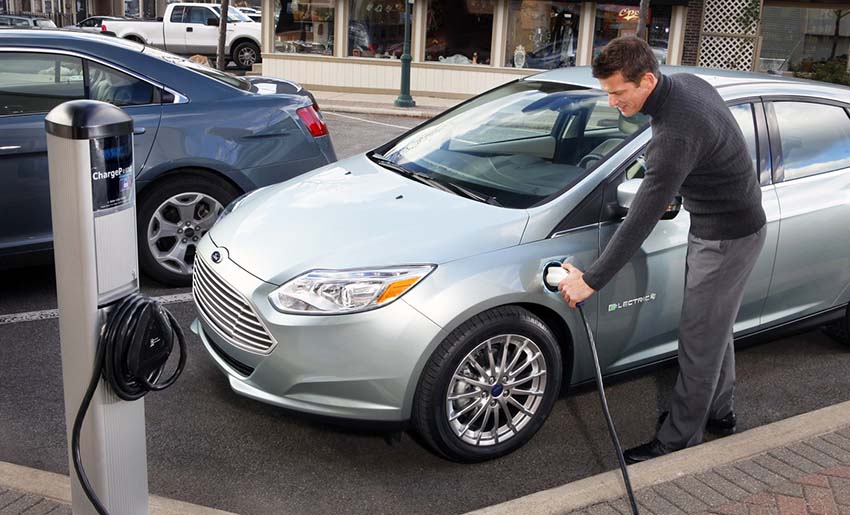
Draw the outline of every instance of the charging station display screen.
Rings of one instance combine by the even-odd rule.
[[[132,135],[124,135],[112,137],[92,139],[90,143],[91,159],[92,196],[94,212],[118,208],[132,203],[134,198],[134,181]]]

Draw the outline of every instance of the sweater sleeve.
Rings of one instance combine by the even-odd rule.
[[[653,137],[647,149],[647,169],[641,185],[625,218],[600,256],[584,273],[583,279],[587,285],[597,291],[604,287],[613,277],[632,257],[646,239],[665,212],[667,207],[676,195],[685,179],[695,166],[699,153],[697,141],[688,142],[678,137],[668,138]]]

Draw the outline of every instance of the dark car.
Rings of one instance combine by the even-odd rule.
[[[0,30],[0,207],[6,215],[0,222],[0,267],[28,264],[53,254],[44,115],[54,107],[66,101],[85,98],[105,101],[121,107],[134,118],[134,154],[136,173],[139,259],[143,272],[166,284],[188,284],[191,277],[197,240],[210,228],[226,204],[245,192],[290,178],[336,160],[330,137],[311,95],[297,84],[269,77],[245,78],[234,77],[174,55],[128,41],[91,34],[53,30]]]
[[[0,15],[0,27],[37,28],[55,28],[57,27],[53,21],[42,17],[32,16]]]

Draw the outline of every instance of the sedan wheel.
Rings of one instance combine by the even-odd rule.
[[[202,237],[210,230],[225,207],[239,193],[233,187],[212,177],[202,178],[191,176],[182,176],[158,186],[154,186],[152,191],[144,195],[138,210],[139,260],[145,273],[154,279],[165,284],[182,286],[190,284],[196,249]]]
[[[511,306],[498,308],[481,314],[463,324],[446,338],[431,357],[422,374],[414,401],[413,422],[417,430],[435,451],[450,459],[463,462],[483,461],[505,455],[524,445],[543,424],[559,394],[563,369],[559,347],[551,330],[536,316],[523,308]]]

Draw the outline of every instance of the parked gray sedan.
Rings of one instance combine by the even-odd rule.
[[[0,30],[0,206],[9,216],[0,219],[0,266],[34,263],[37,258],[51,256],[52,238],[44,117],[52,108],[68,100],[87,98],[109,102],[124,109],[134,120],[134,152],[137,192],[139,256],[141,268],[150,276],[166,284],[188,284],[190,280],[198,240],[210,228],[225,205],[242,193],[287,179],[337,160],[328,133],[311,95],[296,83],[265,77],[238,78],[140,44],[96,34],[50,30]]]
[[[192,326],[236,392],[258,400],[301,411],[354,419],[409,421],[439,454],[458,461],[478,461],[503,456],[527,442],[543,423],[563,387],[591,380],[592,364],[581,319],[559,297],[542,286],[545,266],[568,258],[581,269],[596,260],[627,212],[644,172],[644,152],[651,135],[645,120],[623,118],[585,68],[556,70],[518,80],[477,97],[381,147],[275,186],[260,189],[234,203],[200,244],[193,289],[200,317]],[[756,338],[768,332],[830,323],[832,334],[848,343],[850,283],[850,89],[763,75],[692,69],[718,88],[740,125],[763,190],[769,237],[749,282],[735,330],[737,339]],[[584,308],[596,333],[604,373],[610,375],[675,357],[682,296],[689,214],[674,203],[636,255]]]

